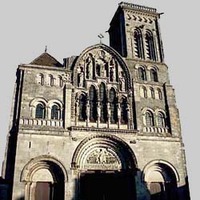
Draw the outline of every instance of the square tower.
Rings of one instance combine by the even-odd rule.
[[[62,64],[49,54],[45,52],[28,64],[22,64],[18,66],[10,124],[3,170],[3,177],[9,184],[9,199],[16,200],[22,199],[31,200],[104,200],[131,200],[136,199],[172,200],[176,199],[189,200],[189,195],[184,147],[182,139],[178,109],[176,105],[174,90],[169,80],[168,68],[164,61],[162,42],[158,21],[160,16],[156,9],[122,2],[119,6],[110,24],[110,46],[100,43],[86,48],[77,56],[65,58]]]

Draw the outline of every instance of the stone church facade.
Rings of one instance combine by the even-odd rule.
[[[131,200],[135,199],[140,200],[158,199],[169,200],[189,200],[189,195],[184,147],[182,140],[178,109],[176,105],[174,90],[169,80],[168,67],[164,62],[163,49],[159,24],[160,14],[155,10],[157,9],[121,2],[111,22],[109,31],[110,39],[110,46],[101,43],[87,48],[78,56],[66,58],[62,64],[49,54],[45,52],[29,64],[22,64],[17,67],[16,79],[9,132],[3,170],[3,178],[10,183],[10,199],[15,200],[23,199],[28,200],[95,200]]]

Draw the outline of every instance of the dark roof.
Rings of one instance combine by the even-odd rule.
[[[45,52],[31,62],[30,64],[36,65],[49,66],[63,67],[63,65],[53,57],[49,54]]]

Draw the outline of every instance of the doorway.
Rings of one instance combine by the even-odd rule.
[[[92,172],[82,173],[80,179],[80,199],[85,200],[134,200],[135,198],[135,181],[133,173],[121,172],[97,171],[94,171]]]

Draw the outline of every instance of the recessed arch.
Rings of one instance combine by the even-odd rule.
[[[72,160],[72,167],[78,168],[81,169],[87,169],[88,165],[88,161],[91,161],[90,166],[92,167],[93,165],[94,169],[100,169],[102,168],[102,170],[106,169],[123,170],[136,170],[137,166],[137,163],[136,158],[133,152],[127,144],[122,140],[115,136],[110,136],[102,134],[98,134],[92,136],[85,139],[79,144],[74,153]],[[104,161],[98,161],[98,155],[99,157],[103,151],[104,157]],[[110,161],[112,165],[108,165]]]
[[[174,166],[168,162],[163,160],[155,160],[150,162],[144,167],[144,168],[142,176],[142,181],[146,183],[148,189],[151,195],[151,198],[156,199],[177,199],[177,182],[179,182],[179,176]]]
[[[55,158],[51,156],[45,155],[43,155],[32,159],[25,165],[23,169],[20,177],[20,181],[30,181],[33,174],[38,170],[44,167],[45,169],[49,168],[50,165],[57,166],[62,172],[64,176],[64,181],[67,182],[68,178],[67,171],[65,169],[64,165],[59,161]],[[55,178],[54,180],[56,180]]]
[[[25,166],[22,171],[20,179],[21,182],[25,182],[25,199],[51,199],[49,198],[55,199],[64,200],[65,196],[65,183],[67,180],[67,173],[64,167],[61,163],[61,162],[51,156],[43,155],[30,160]]]

